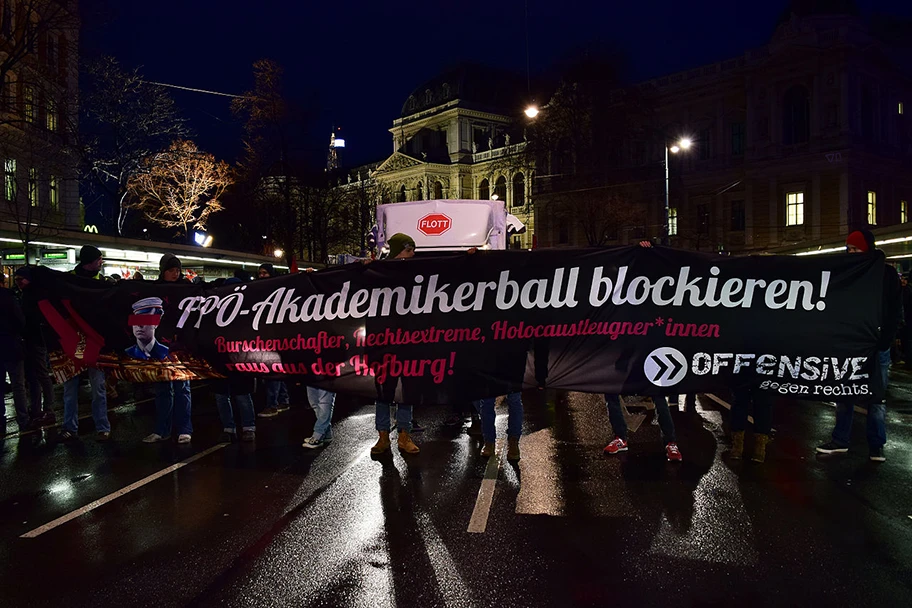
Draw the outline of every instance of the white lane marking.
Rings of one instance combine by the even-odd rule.
[[[707,394],[706,395],[716,402],[724,407],[729,410],[732,410],[732,405],[727,402],[719,397],[713,394]],[[750,424],[754,424],[754,418],[749,414],[747,419]]]
[[[52,521],[40,527],[21,535],[21,538],[34,538],[46,532],[83,515],[134,490],[160,478],[229,445],[228,443],[221,443],[144,478],[138,481]]]
[[[495,451],[495,454],[489,458],[481,484],[473,511],[467,530],[470,533],[485,533],[487,522],[493,499],[497,479],[501,463],[501,455],[502,440],[500,440]]]

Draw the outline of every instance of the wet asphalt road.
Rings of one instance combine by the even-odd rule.
[[[631,451],[611,458],[601,453],[611,434],[601,399],[590,395],[533,391],[525,394],[526,416],[520,463],[487,467],[495,489],[483,533],[469,533],[487,464],[478,454],[480,443],[462,427],[444,427],[449,408],[425,408],[416,414],[427,430],[415,436],[423,453],[405,459],[396,452],[374,461],[368,451],[375,439],[371,405],[341,400],[334,415],[335,442],[320,452],[299,447],[312,428],[313,414],[304,406],[258,424],[257,444],[219,445],[220,426],[208,388],[195,387],[193,445],[140,443],[153,426],[152,402],[129,403],[111,412],[114,442],[97,444],[90,419],[82,421],[80,441],[59,444],[54,430],[17,436],[14,422],[0,449],[0,606],[604,606],[620,602],[651,606],[912,605],[912,377],[897,372],[888,415],[888,462],[878,465],[868,463],[862,416],[855,423],[855,451],[838,457],[816,457],[812,448],[829,434],[834,410],[825,404],[780,401],[773,413],[776,436],[764,465],[726,460],[728,411],[711,398],[699,396],[696,408],[674,412],[684,463],[667,464],[650,411],[631,438]],[[204,456],[33,538],[22,535],[209,449]],[[507,417],[498,417],[503,434]]]

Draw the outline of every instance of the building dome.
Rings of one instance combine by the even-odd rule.
[[[480,110],[511,114],[522,106],[523,99],[526,93],[526,82],[522,76],[508,71],[474,64],[462,64],[446,71],[414,89],[402,106],[401,116],[406,117],[458,99],[461,106]]]

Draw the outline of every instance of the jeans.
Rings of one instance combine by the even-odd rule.
[[[6,374],[9,374],[17,420],[20,430],[24,430],[29,423],[30,419],[28,409],[28,403],[24,365],[22,360],[1,362],[0,360],[0,383],[5,382]],[[5,395],[5,389],[1,394]]]
[[[885,419],[885,399],[892,353],[887,349],[878,353],[877,360],[877,369],[875,373],[879,373],[884,393],[884,401],[869,404],[866,425],[866,432],[868,444],[871,449],[880,449],[886,444]],[[832,442],[841,447],[849,447],[850,439],[854,410],[854,401],[838,401],[836,411],[836,422],[832,434]]]
[[[605,399],[610,423],[616,437],[627,441],[628,429],[627,424],[624,418],[621,403],[618,395],[605,394]],[[662,434],[664,443],[676,443],[675,429],[669,408],[667,399],[662,396],[656,396],[651,398],[655,405],[656,414]]]
[[[111,429],[107,414],[107,405],[105,376],[104,372],[96,368],[87,368],[86,372],[89,379],[92,396],[91,406],[94,423],[97,432],[110,432]],[[65,382],[63,386],[64,410],[64,429],[74,434],[78,432],[78,408],[79,374]]]
[[[336,394],[332,392],[317,388],[307,387],[307,394],[308,400],[316,415],[316,422],[314,426],[313,437],[317,439],[331,439],[332,435],[331,422]],[[387,420],[389,417],[389,409],[387,406]]]
[[[172,416],[174,425],[177,429],[178,434],[192,434],[190,381],[168,381],[156,383],[156,420],[155,433],[163,437],[171,436],[172,422]]]
[[[290,401],[285,382],[280,380],[266,380],[266,407],[269,408],[277,407],[277,404],[288,405]]]
[[[232,402],[238,407],[240,413],[242,428],[243,431],[254,431],[256,416],[252,399],[249,394],[243,394],[231,396],[227,394],[215,394],[217,407],[223,428],[227,432],[236,432],[236,425]]]
[[[53,411],[54,399],[53,384],[48,367],[48,356],[46,347],[42,344],[34,344],[26,343],[25,373],[30,397],[31,413],[32,417],[39,417],[43,411],[49,412]]]
[[[385,401],[377,400],[375,406],[375,426],[377,431],[390,431],[391,426],[390,411],[391,403]],[[400,432],[411,432],[412,426],[412,416],[413,406],[398,404],[396,416],[397,426]]]
[[[507,437],[512,438],[518,438],[522,436],[523,413],[523,406],[520,392],[512,392],[505,397],[508,408],[508,420]],[[482,425],[482,432],[485,442],[492,442],[496,441],[495,414],[495,398],[487,398],[473,402],[480,416]]]
[[[757,390],[739,389],[734,391],[734,398],[731,411],[731,420],[730,427],[732,432],[740,432],[745,430],[747,425],[749,412],[753,403],[754,429],[755,433],[769,435],[772,428],[772,396]]]

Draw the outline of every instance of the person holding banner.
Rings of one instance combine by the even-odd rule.
[[[383,384],[377,383],[378,396],[375,403],[375,426],[379,436],[377,443],[371,449],[371,454],[377,455],[387,452],[391,446],[390,438],[391,422],[390,409],[395,398],[395,394],[400,378],[392,377]],[[410,454],[416,454],[420,452],[420,448],[411,439],[413,406],[399,403],[396,414],[398,434],[397,444],[400,451]],[[416,245],[413,238],[401,233],[396,233],[388,239],[389,251],[388,259],[408,259],[414,257]],[[364,262],[369,263],[370,259]]]
[[[267,379],[264,381],[266,389],[266,407],[257,415],[262,418],[268,418],[277,416],[278,414],[288,410],[290,406],[290,400],[286,384],[281,380]],[[257,280],[277,277],[273,264],[265,263],[259,266],[257,274]]]
[[[26,320],[13,292],[5,287],[5,275],[0,275],[4,279],[0,284],[0,383],[4,383],[4,389],[0,394],[5,397],[5,379],[8,372],[12,388],[13,398],[16,416],[20,431],[26,431],[30,423],[26,390],[23,341],[26,324]],[[5,435],[6,427],[4,422],[1,435]]]
[[[191,442],[192,436],[191,407],[191,393],[189,380],[176,380],[156,383],[156,420],[155,431],[142,440],[146,443],[155,443],[165,441],[171,437],[172,421],[178,432],[178,443],[186,444]],[[170,253],[165,253],[160,260],[160,276],[156,283],[191,283],[182,275],[182,263],[178,257]]]
[[[55,402],[53,385],[48,366],[48,354],[45,339],[45,319],[40,311],[37,298],[31,285],[33,266],[24,266],[15,271],[15,282],[20,294],[20,300],[25,319],[25,371],[30,400],[30,414],[33,424],[38,426],[51,425],[55,423],[54,406]]]
[[[106,441],[110,439],[111,428],[107,413],[107,394],[105,373],[99,368],[87,368],[92,395],[92,414],[96,429],[96,437],[98,441]],[[79,374],[64,382],[63,388],[64,408],[64,417],[63,430],[59,436],[62,441],[67,441],[76,437],[78,433],[78,404]],[[79,263],[70,274],[90,279],[111,282],[100,272],[104,262],[101,251],[96,247],[89,245],[84,245],[79,252]]]
[[[606,454],[612,455],[628,450],[628,427],[623,414],[623,409],[618,395],[605,394],[605,400],[609,418],[615,437],[603,450]],[[651,398],[655,406],[655,411],[661,431],[663,441],[666,445],[666,457],[669,462],[682,462],[682,456],[676,442],[676,431],[667,400],[664,396],[655,396]]]
[[[884,447],[886,443],[885,420],[886,397],[891,359],[891,349],[902,317],[902,289],[895,269],[888,264],[884,266],[882,289],[882,315],[880,333],[876,347],[874,373],[872,377],[875,387],[874,394],[880,397],[879,402],[867,404],[867,438],[869,446],[869,459],[873,462],[885,462]],[[855,402],[849,401],[836,401],[836,420],[830,441],[818,447],[816,451],[821,454],[847,453],[849,446]],[[874,236],[869,230],[858,230],[849,234],[846,241],[846,249],[848,253],[871,255],[877,255]]]
[[[507,458],[511,461],[517,461],[521,459],[519,442],[522,435],[523,411],[522,397],[520,392],[509,392],[504,399],[508,407],[508,426],[507,430],[508,444]],[[496,446],[495,407],[496,399],[492,397],[476,401],[474,404],[481,418],[484,443],[481,453],[482,457],[487,458],[494,455]]]

